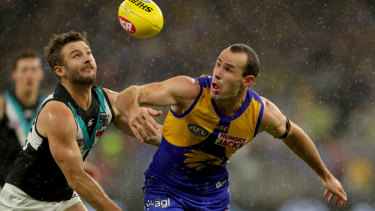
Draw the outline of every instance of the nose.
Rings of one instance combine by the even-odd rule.
[[[92,59],[91,55],[86,55],[85,58],[85,63],[89,63],[93,60]]]
[[[215,68],[214,71],[214,77],[219,80],[221,79],[221,68]]]

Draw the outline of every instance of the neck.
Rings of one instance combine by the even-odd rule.
[[[223,115],[227,116],[231,116],[237,113],[242,106],[245,101],[246,96],[246,92],[242,93],[236,97],[230,100],[226,101],[215,101],[215,103],[217,107]]]
[[[16,86],[15,89],[15,95],[16,97],[23,105],[28,106],[32,106],[36,104],[38,97],[38,88],[35,88],[31,90],[27,90],[20,88],[22,87]]]
[[[67,90],[73,99],[81,108],[85,110],[89,109],[92,100],[91,89],[92,85],[80,85],[69,83],[63,83],[62,81],[62,84]]]

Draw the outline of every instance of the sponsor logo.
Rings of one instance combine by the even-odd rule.
[[[90,121],[88,122],[87,127],[89,127],[94,123],[94,119],[90,119],[92,120],[88,120]]]
[[[77,193],[74,192],[71,198],[71,199],[74,198],[79,197]]]
[[[229,127],[220,125],[217,125],[216,128],[217,129],[220,131],[225,132],[227,132]]]
[[[234,136],[227,134],[223,133],[219,133],[218,137],[215,142],[218,145],[229,148],[238,149],[240,148],[248,142],[248,138],[245,138]]]
[[[170,206],[170,199],[168,198],[164,200],[157,200],[155,201],[151,200],[147,200],[147,203],[146,201],[145,206],[146,210],[149,210],[151,206],[152,207],[156,207],[155,208],[159,207],[162,208],[166,208]]]
[[[228,179],[225,179],[217,183],[216,184],[216,188],[219,188],[225,185],[228,181]]]
[[[147,3],[149,3],[152,1],[148,0],[130,0],[131,3],[147,12],[149,12],[153,11],[153,8],[148,6],[147,7]]]
[[[119,20],[122,26],[127,32],[132,34],[136,32],[136,29],[133,23],[130,21],[121,16],[119,16]]]
[[[102,136],[103,132],[104,134],[104,129],[96,131],[96,137],[98,137]]]
[[[193,124],[188,124],[188,128],[194,135],[204,137],[208,135],[207,129],[206,131],[204,128],[203,128],[197,125]]]

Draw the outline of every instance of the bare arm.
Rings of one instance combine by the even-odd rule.
[[[140,86],[132,86],[126,89],[119,94],[117,100],[117,107],[120,112],[126,116],[127,116],[130,128],[139,141],[143,141],[142,137],[150,126],[150,117],[146,111],[142,110],[140,106],[145,105],[149,105],[162,106],[171,105],[176,112],[184,112],[193,102],[199,93],[200,87],[198,83],[192,78],[185,76],[178,76],[159,83],[153,83]]]
[[[291,126],[289,134],[283,141],[294,153],[308,164],[317,174],[319,178],[326,190],[324,195],[326,196],[330,194],[328,201],[331,202],[335,195],[336,196],[335,205],[345,205],[347,198],[346,194],[343,188],[340,183],[330,172],[325,165],[321,159],[317,150],[313,142],[302,129],[295,124],[291,122]],[[265,105],[264,112],[262,120],[260,127],[260,131],[265,131],[274,136],[275,137],[279,137],[285,134],[286,128],[286,119],[277,107],[271,102],[264,98],[262,98]]]
[[[63,103],[54,101],[48,103],[43,109],[38,117],[37,128],[41,135],[48,138],[51,153],[54,159],[62,171],[70,187],[76,191],[81,197],[93,207],[98,210],[120,210],[107,196],[102,189],[83,169],[83,159],[76,140],[77,128],[72,112]]]
[[[110,101],[113,106],[112,106],[115,114],[114,123],[115,127],[117,128],[126,134],[135,137],[135,136],[132,131],[129,127],[128,121],[126,117],[118,111],[116,104],[118,93],[107,89],[104,89],[107,94]],[[143,136],[145,143],[150,144],[155,146],[159,146],[161,141],[161,137],[162,131],[161,133],[162,126],[156,123],[156,122],[152,117],[148,116],[149,118],[149,122],[151,123],[149,127],[149,131]],[[143,109],[150,115],[155,117],[160,115],[161,113],[160,111],[156,111],[152,109],[148,108],[150,109]]]

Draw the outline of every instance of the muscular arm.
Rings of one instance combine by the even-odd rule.
[[[118,111],[116,104],[118,93],[110,90],[108,89],[104,89],[112,105],[114,112],[115,117],[114,120],[114,124],[116,128],[117,128],[126,134],[134,137],[135,136],[132,131],[129,127],[128,121],[126,117]],[[153,133],[146,137],[144,137],[145,139],[145,143],[150,144],[155,146],[159,146],[161,141],[161,133],[162,126],[158,124],[151,118],[150,119],[151,125],[150,129]],[[158,116],[162,113],[161,112],[157,112],[151,109],[148,109],[147,112],[151,114],[153,116]]]
[[[321,159],[317,150],[313,142],[302,129],[292,122],[291,123],[291,128],[289,134],[283,141],[288,147],[292,151],[299,157],[307,163],[317,174],[326,189],[325,196],[326,196],[330,193],[328,200],[330,203],[335,195],[336,196],[335,205],[337,205],[341,202],[342,205],[344,205],[347,199],[346,194],[340,183],[330,172],[325,165]],[[285,134],[286,128],[286,119],[277,107],[271,102],[264,98],[262,98],[265,106],[262,121],[260,127],[260,131],[265,131],[274,136],[275,137],[279,137]]]
[[[41,110],[37,123],[37,128],[41,135],[48,138],[51,153],[54,159],[62,171],[70,187],[76,191],[81,197],[93,207],[98,210],[120,210],[106,195],[102,189],[83,169],[83,159],[76,141],[77,127],[72,112],[63,103],[54,101],[49,103]]]
[[[170,105],[178,113],[184,112],[193,102],[199,93],[200,87],[198,83],[192,78],[185,76],[178,76],[159,83],[153,83],[140,86],[131,86],[120,93],[117,98],[117,109],[128,118],[130,128],[138,140],[143,140],[142,136],[150,126],[150,118],[147,112],[141,110],[140,106],[148,105],[163,106]]]

